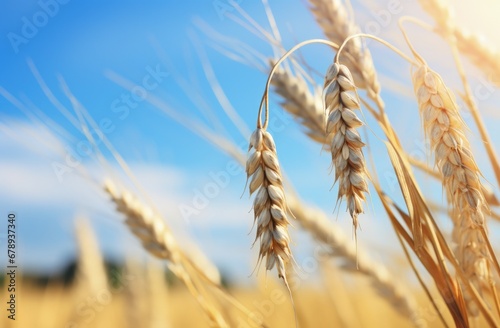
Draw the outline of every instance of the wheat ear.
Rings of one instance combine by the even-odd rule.
[[[479,290],[488,283],[490,276],[487,244],[483,236],[483,228],[486,232],[486,224],[482,209],[487,206],[483,195],[479,169],[476,164],[467,139],[465,135],[465,125],[459,113],[458,108],[451,93],[444,84],[440,76],[425,65],[421,65],[413,74],[413,83],[425,129],[435,156],[435,163],[441,173],[447,197],[452,205],[452,217],[454,222],[453,237],[457,245],[457,255],[459,263],[467,276]]]
[[[140,202],[134,195],[125,190],[120,194],[117,190],[114,184],[110,180],[106,180],[104,188],[116,205],[116,210],[124,215],[126,219],[125,222],[131,231],[141,242],[145,249],[156,257],[168,260],[175,264],[179,262],[180,256],[179,248],[171,232],[160,217],[149,207]]]
[[[266,269],[271,270],[276,264],[278,271],[278,275],[286,281],[286,266],[290,261],[292,256],[289,246],[290,238],[288,232],[288,228],[289,223],[286,215],[287,209],[282,181],[282,177],[278,160],[274,141],[270,133],[261,128],[257,128],[250,137],[249,155],[246,164],[246,169],[247,177],[250,179],[249,188],[250,195],[257,191],[254,201],[254,218],[257,223],[256,241],[260,238],[259,262],[265,258]]]
[[[306,135],[316,142],[323,144],[329,149],[329,142],[327,142],[324,130],[325,122],[325,118],[321,92],[311,92],[308,87],[307,83],[301,75],[292,73],[289,69],[279,68],[275,72],[271,82],[274,88],[274,92],[283,98],[281,106],[288,112],[305,128]]]
[[[117,211],[123,214],[126,218],[125,222],[131,231],[141,242],[144,248],[153,255],[162,259],[168,260],[171,264],[170,269],[187,287],[196,299],[213,326],[220,327],[226,327],[228,326],[224,317],[217,307],[202,294],[202,288],[196,284],[196,279],[191,276],[193,270],[187,270],[190,264],[194,269],[195,273],[208,281],[215,286],[219,285],[217,281],[213,281],[211,277],[207,276],[207,273],[196,265],[196,261],[192,261],[186,257],[178,246],[173,235],[162,219],[149,207],[142,203],[137,198],[127,191],[119,193],[112,181],[106,180],[104,186],[105,191],[110,195],[111,199],[116,205]]]
[[[360,108],[359,101],[353,79],[347,66],[333,62],[328,71],[325,78],[325,105],[328,116],[326,127],[326,134],[331,136],[331,147],[332,162],[335,169],[335,182],[339,182],[338,202],[345,197],[347,203],[347,207],[352,218],[355,232],[358,226],[358,215],[363,212],[363,203],[366,199],[366,194],[368,190],[366,166],[362,149],[365,145],[362,141],[357,129],[363,125],[362,121],[355,115],[355,110]]]
[[[352,17],[349,17],[347,9],[341,0],[309,0],[312,6],[311,10],[315,17],[317,22],[323,30],[327,38],[337,44],[342,44],[350,36],[359,33],[360,29],[355,23]],[[346,55],[341,58],[340,62],[349,68],[353,75],[356,87],[367,90],[368,97],[383,107],[383,103],[380,97],[380,87],[371,55],[370,51],[364,47],[361,38],[356,38],[349,41],[345,47]]]

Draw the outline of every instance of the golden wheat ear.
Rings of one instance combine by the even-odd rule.
[[[330,146],[333,166],[335,170],[335,180],[339,185],[337,201],[346,199],[348,209],[352,219],[355,232],[358,227],[358,215],[364,211],[362,203],[366,200],[366,193],[368,193],[367,170],[362,149],[365,145],[361,139],[358,130],[363,124],[355,112],[360,109],[359,100],[351,73],[345,65],[333,63],[329,68],[325,77],[325,106],[328,116],[326,126],[326,132],[331,142]]]
[[[260,128],[253,132],[250,141],[250,153],[247,161],[246,168],[247,175],[250,180],[249,189],[250,194],[256,193],[254,201],[254,217],[257,223],[257,228],[256,239],[260,240],[259,262],[263,259],[265,259],[266,270],[271,270],[276,265],[280,277],[286,278],[285,266],[291,261],[291,252],[289,246],[290,239],[287,228],[289,224],[286,214],[287,208],[285,201],[285,195],[282,182],[283,181],[277,155],[274,141],[270,133]]]
[[[453,239],[456,244],[456,253],[458,262],[468,278],[479,291],[488,285],[491,274],[489,268],[490,257],[483,231],[487,231],[483,211],[487,206],[483,193],[483,188],[480,179],[481,174],[475,160],[465,133],[466,128],[453,97],[438,74],[425,65],[421,65],[413,72],[413,83],[425,131],[435,158],[435,164],[441,174],[447,197],[450,203],[453,223]],[[478,315],[477,308],[473,302],[468,302],[469,310],[473,316]],[[466,293],[466,300],[470,299]]]

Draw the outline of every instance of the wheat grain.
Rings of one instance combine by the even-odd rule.
[[[435,163],[441,173],[447,196],[452,206],[453,219],[454,223],[453,238],[457,245],[457,258],[466,275],[478,289],[487,284],[490,276],[487,246],[482,234],[482,229],[487,229],[482,209],[486,206],[479,177],[480,171],[476,164],[467,139],[464,133],[465,127],[453,97],[444,84],[440,76],[425,65],[421,65],[413,74],[413,83],[425,129],[435,156]]]
[[[275,145],[272,136],[265,129],[258,128],[252,135],[250,140],[249,155],[246,165],[246,170],[247,176],[250,180],[249,189],[250,195],[257,191],[254,201],[254,217],[257,223],[256,241],[260,240],[259,262],[265,258],[266,269],[271,270],[276,264],[278,271],[278,275],[286,281],[286,274],[285,267],[290,261],[292,256],[289,246],[290,239],[288,233],[287,227],[289,223],[286,215],[287,209],[284,190],[282,184],[282,178]]]
[[[333,165],[335,169],[335,182],[339,181],[338,201],[345,198],[347,202],[347,207],[352,218],[355,232],[358,226],[358,215],[363,212],[362,203],[367,199],[365,195],[368,191],[366,166],[362,149],[364,145],[357,130],[363,124],[354,111],[360,108],[355,86],[349,70],[345,65],[334,63],[329,68],[325,78],[325,105],[328,115],[326,127],[326,132],[331,138],[330,145]]]
[[[312,6],[311,10],[327,38],[333,42],[340,45],[350,36],[359,33],[360,29],[355,23],[352,17],[349,17],[347,9],[341,0],[309,0]],[[383,103],[380,97],[380,87],[374,66],[370,51],[364,47],[360,38],[354,38],[347,43],[344,49],[347,55],[340,57],[340,62],[348,67],[353,75],[356,86],[362,89],[366,89],[369,98],[375,101],[381,106]]]

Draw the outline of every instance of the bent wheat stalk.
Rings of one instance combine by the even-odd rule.
[[[254,218],[257,222],[257,229],[256,240],[260,239],[259,263],[265,257],[267,270],[272,269],[276,263],[278,269],[278,274],[284,281],[290,291],[286,277],[285,266],[292,258],[291,252],[289,248],[288,221],[286,217],[287,208],[282,182],[282,178],[273,137],[266,131],[269,121],[269,91],[272,79],[282,62],[295,51],[308,44],[315,43],[322,43],[334,48],[338,46],[326,40],[308,40],[298,44],[284,54],[276,63],[269,74],[259,108],[257,118],[257,128],[253,133],[250,139],[249,152],[249,157],[246,164],[247,179],[251,178],[249,189],[251,194],[258,190],[254,203]],[[262,110],[266,119],[262,122]]]

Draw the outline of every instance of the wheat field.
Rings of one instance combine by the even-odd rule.
[[[81,53],[79,33],[71,21],[72,4],[55,0],[38,3],[35,15],[23,16],[20,34],[6,33],[15,56],[10,66],[22,65],[23,72],[0,80],[2,148],[12,161],[0,162],[5,198],[0,204],[9,213],[1,224],[6,238],[0,238],[2,327],[78,328],[92,327],[500,327],[498,237],[500,174],[497,88],[500,74],[500,39],[496,43],[492,18],[499,8],[489,0],[477,5],[444,0],[384,1],[307,0],[287,3],[276,1],[215,1],[195,6],[166,4],[171,11],[163,13],[159,7],[132,7],[125,25],[114,26],[116,44],[105,38],[109,26],[85,21],[92,47],[84,53],[79,73],[65,75],[65,63],[54,60],[62,72],[53,72],[38,55],[46,37],[64,37],[63,23],[78,42],[67,44],[66,53]],[[155,60],[141,71],[125,70],[134,63],[132,57],[111,56],[106,64],[91,58],[105,55],[113,46],[138,52],[134,56]],[[182,15],[205,10],[207,5],[214,10],[210,19],[194,15],[187,23]],[[168,38],[156,37],[142,31],[161,23]],[[151,52],[123,37],[138,32]],[[41,162],[40,171],[28,170],[29,152]],[[105,7],[107,21],[125,14]],[[100,98],[110,105],[111,111],[96,104]],[[180,26],[188,26],[186,34],[179,34]],[[48,216],[70,216],[58,221]]]

